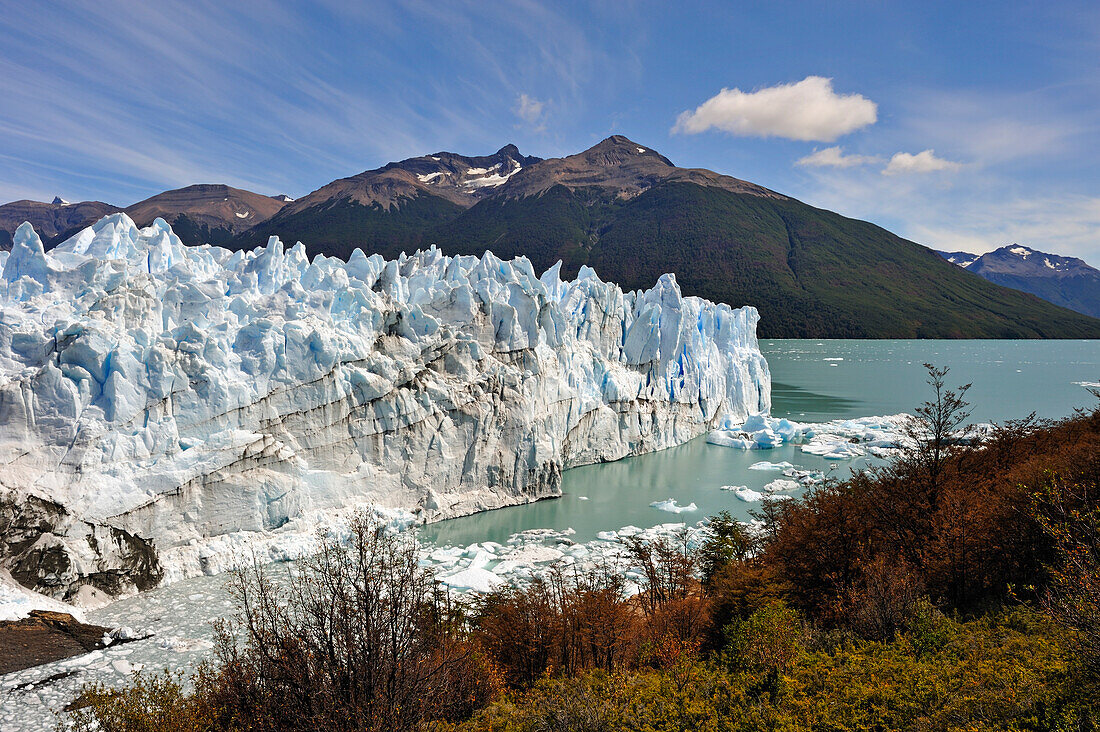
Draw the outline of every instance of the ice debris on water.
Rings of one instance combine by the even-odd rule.
[[[707,436],[708,443],[747,450],[772,449],[784,444],[799,444],[801,451],[831,460],[851,459],[868,455],[887,456],[905,444],[905,429],[912,419],[908,414],[835,420],[823,423],[803,423],[760,415],[751,416],[743,421],[727,420]],[[757,470],[788,469],[795,467],[787,463],[770,463],[763,461],[750,467]]]

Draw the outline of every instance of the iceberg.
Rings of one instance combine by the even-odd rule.
[[[223,570],[254,555],[278,561],[309,551],[311,533],[335,515],[369,507],[397,528],[559,495],[562,470],[674,446],[720,426],[750,421],[770,410],[770,373],[756,342],[757,311],[683,297],[673,275],[664,275],[647,291],[626,292],[584,267],[572,281],[561,280],[559,265],[538,276],[526,258],[449,257],[434,248],[390,260],[356,250],[347,262],[319,255],[310,261],[301,243],[287,249],[277,237],[251,252],[185,246],[163,219],[141,229],[122,213],[105,217],[47,253],[29,224],[20,227],[0,267],[0,524],[13,527],[0,544],[0,563],[18,582],[59,599],[72,599],[88,585],[114,596],[148,588],[162,581]]]
[[[673,497],[665,500],[652,502],[648,505],[657,510],[672,513],[677,513],[694,512],[698,510],[697,505],[693,502],[686,505],[680,505]]]

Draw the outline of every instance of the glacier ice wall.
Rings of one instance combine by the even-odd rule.
[[[647,292],[624,292],[585,267],[575,281],[561,281],[557,266],[538,277],[528,260],[445,256],[434,248],[392,261],[356,250],[348,262],[319,256],[310,263],[300,243],[286,251],[277,237],[252,252],[184,246],[162,219],[141,230],[123,213],[100,220],[47,254],[29,224],[19,227],[0,279],[0,537],[0,553],[17,580],[60,597],[90,584],[113,593],[158,582],[168,561],[174,575],[210,571],[210,539],[242,532],[308,530],[313,516],[365,504],[408,509],[427,521],[558,495],[562,469],[678,445],[722,422],[768,412],[771,380],[755,336],[757,312],[682,296],[673,275],[665,275]]]

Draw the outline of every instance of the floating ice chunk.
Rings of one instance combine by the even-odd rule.
[[[750,489],[746,486],[723,486],[721,490],[727,490],[732,491],[737,498],[746,502],[757,502],[762,500],[765,495],[760,492]]]
[[[768,449],[784,443],[800,445],[803,452],[837,460],[861,457],[867,454],[866,448],[873,447],[882,450],[892,450],[903,446],[907,440],[905,429],[911,419],[908,415],[900,414],[891,416],[836,420],[817,424],[805,424],[762,416],[751,417],[738,424],[726,421],[708,435],[708,442],[742,449]]]
[[[727,430],[714,430],[709,433],[706,439],[707,443],[714,444],[720,446],[746,450],[754,449],[755,445],[752,435],[747,434],[739,435],[734,434]]]
[[[505,581],[495,573],[482,568],[472,567],[439,578],[440,582],[456,590],[462,590],[485,594],[490,593]]]
[[[782,472],[794,468],[793,464],[785,461],[781,462],[777,462],[759,461],[748,467],[748,469],[762,471],[773,471]]]
[[[162,639],[159,644],[159,648],[178,653],[188,653],[200,650],[208,650],[213,648],[213,644],[210,640],[173,636]]]
[[[685,506],[679,505],[675,499],[670,498],[663,501],[656,501],[649,504],[652,508],[671,513],[678,513],[693,512],[698,510],[697,505],[693,502]]]
[[[103,652],[97,650],[63,661],[59,665],[64,668],[74,668],[84,666],[88,666],[104,658]]]
[[[765,485],[764,490],[769,493],[773,493],[791,491],[800,489],[802,485],[795,481],[786,479],[777,479]]]
[[[857,458],[866,455],[866,450],[854,443],[850,439],[840,438],[830,435],[824,435],[801,447],[802,452],[819,456],[831,460],[841,460]]]
[[[516,549],[508,553],[504,558],[510,561],[529,564],[535,564],[555,561],[563,556],[563,552],[555,548],[543,546],[535,544],[527,544]]]
[[[791,468],[783,471],[783,475],[796,481],[802,486],[816,485],[824,482],[825,476],[823,472],[815,470],[803,470]]]

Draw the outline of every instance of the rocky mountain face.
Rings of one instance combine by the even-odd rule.
[[[631,199],[663,183],[680,182],[758,196],[781,199],[785,197],[754,184],[707,170],[678,168],[669,160],[654,150],[638,145],[622,135],[614,135],[581,153],[563,158],[543,161],[538,165],[530,166],[499,186],[491,195],[501,199],[519,199],[541,195],[558,186],[574,191],[580,189],[596,191],[612,199],[623,200]]]
[[[358,248],[391,258],[435,244],[448,254],[527,256],[538,271],[563,261],[562,275],[575,276],[584,265],[629,289],[645,287],[665,272],[674,272],[684,292],[735,306],[753,304],[761,311],[760,334],[766,337],[1100,337],[1100,322],[972,276],[943,261],[930,250],[873,225],[820,210],[760,186],[712,171],[680,168],[651,148],[616,134],[580,154],[545,161],[523,156],[512,145],[487,158],[467,158],[444,153],[405,160],[331,184],[285,207],[278,215],[225,245],[245,250],[263,244],[272,233],[305,244],[308,252],[347,258]]]
[[[959,252],[952,253],[938,252],[945,259],[991,282],[1035,295],[1045,300],[1077,312],[1100,318],[1100,271],[1080,259],[1041,252],[1018,244],[1012,244],[982,255]]]
[[[67,600],[91,587],[113,594],[189,575],[217,572],[252,557],[285,558],[303,552],[318,524],[370,505],[411,521],[428,521],[559,495],[562,470],[677,445],[717,426],[770,410],[770,376],[755,335],[758,312],[683,296],[674,275],[662,276],[643,290],[628,293],[584,268],[575,279],[563,279],[557,266],[539,275],[526,259],[445,256],[436,248],[389,261],[380,255],[308,259],[302,245],[286,250],[278,239],[249,252],[185,245],[163,221],[142,230],[122,213],[108,217],[47,252],[30,225],[17,229],[12,252],[0,255],[0,564],[24,585]]]
[[[76,203],[69,203],[56,196],[52,203],[22,200],[0,205],[0,250],[10,250],[14,233],[17,227],[24,222],[29,222],[44,240],[51,241],[67,232],[90,224],[109,214],[119,211],[119,207],[97,201],[88,201]]]
[[[225,244],[232,249],[247,249],[264,244],[272,234],[289,241],[318,242],[310,249],[346,259],[359,246],[371,241],[367,249],[391,252],[412,251],[428,244],[426,235],[436,227],[454,219],[461,212],[487,197],[525,168],[540,162],[540,158],[522,155],[515,145],[507,145],[492,155],[471,157],[445,152],[408,159],[335,181],[291,203],[268,221]]]

